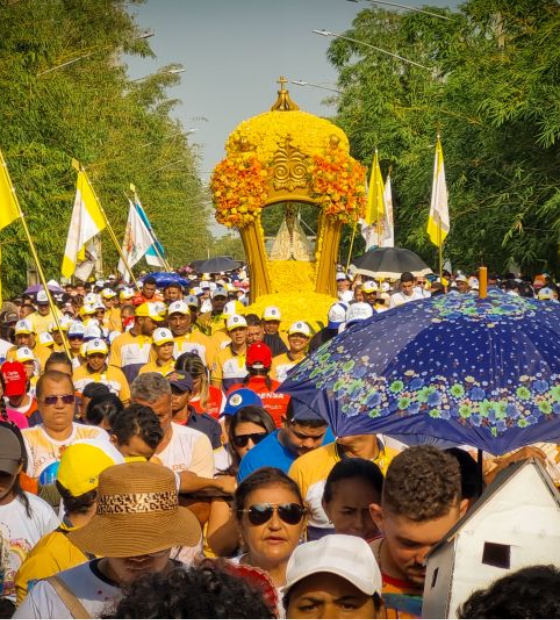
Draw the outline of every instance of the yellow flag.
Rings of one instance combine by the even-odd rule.
[[[93,237],[101,232],[107,225],[101,208],[85,172],[81,169],[78,174],[77,189],[63,261],[62,270],[62,275],[68,279],[72,276],[81,260],[85,257],[85,246]]]
[[[376,148],[373,161],[369,186],[367,204],[366,208],[365,221],[368,226],[375,222],[382,222],[385,214],[384,197],[384,184],[380,168],[377,149]]]
[[[427,230],[429,236],[432,243],[438,247],[442,246],[450,230],[450,220],[448,206],[448,196],[446,184],[443,154],[440,138],[438,134],[437,139],[433,176],[433,180],[431,202]]]
[[[0,230],[4,228],[20,217],[21,215],[15,195],[15,191],[11,182],[5,161],[0,150]]]

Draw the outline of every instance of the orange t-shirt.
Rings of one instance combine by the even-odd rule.
[[[270,387],[267,387],[266,378],[262,376],[251,376],[246,383],[238,383],[231,386],[228,390],[228,394],[235,390],[243,388],[249,389],[258,394],[262,401],[264,407],[273,419],[277,428],[283,427],[283,422],[282,417],[286,417],[286,411],[291,397],[286,394],[275,392],[280,385],[278,381],[270,379]]]

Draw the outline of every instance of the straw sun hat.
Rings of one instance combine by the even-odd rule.
[[[119,558],[132,557],[154,553],[176,546],[195,546],[200,542],[201,530],[198,520],[187,508],[179,507],[175,476],[171,470],[158,464],[146,462],[132,462],[112,466],[102,472],[99,477],[97,511],[91,521],[83,527],[68,534],[69,540],[84,552],[99,556]]]

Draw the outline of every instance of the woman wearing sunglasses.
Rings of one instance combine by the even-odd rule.
[[[247,551],[236,559],[239,564],[252,566],[265,571],[270,576],[276,588],[280,589],[286,584],[286,571],[288,560],[300,541],[306,522],[306,511],[301,493],[296,483],[278,468],[265,467],[256,471],[243,480],[236,490],[233,507],[237,520],[238,527]]]
[[[236,477],[238,472],[241,459],[256,445],[276,429],[275,424],[272,418],[264,408],[254,405],[248,405],[240,409],[234,414],[229,417],[227,428],[228,432],[227,451],[230,458],[229,468],[222,473]],[[232,516],[230,502],[220,498],[212,502],[208,524],[207,536],[208,544],[214,553],[219,556],[227,556],[233,554],[238,547],[239,540],[236,519]]]

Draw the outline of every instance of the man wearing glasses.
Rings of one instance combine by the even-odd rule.
[[[79,424],[74,422],[75,404],[75,397],[74,388],[71,377],[67,374],[57,371],[47,371],[40,378],[36,387],[36,394],[43,423],[23,431],[23,436],[29,460],[27,473],[31,478],[38,479],[40,484],[47,485],[55,482],[59,463],[63,450],[76,441],[82,439],[104,438],[109,440],[105,431],[98,427]]]

